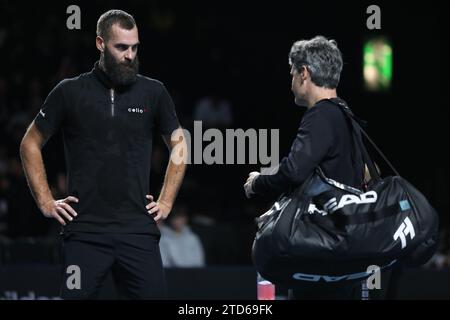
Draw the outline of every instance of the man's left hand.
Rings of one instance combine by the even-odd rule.
[[[155,202],[152,195],[146,195],[146,197],[150,202],[146,207],[147,210],[149,214],[153,217],[155,221],[162,219],[162,220],[166,219],[169,214],[171,210],[171,206],[163,202],[159,201]]]

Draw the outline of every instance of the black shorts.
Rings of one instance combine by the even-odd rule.
[[[61,287],[61,298],[66,299],[98,299],[101,290],[109,273],[111,273],[120,297],[128,299],[162,299],[166,297],[166,289],[164,273],[159,248],[159,236],[147,234],[92,233],[78,232],[62,234],[63,242],[63,273]]]

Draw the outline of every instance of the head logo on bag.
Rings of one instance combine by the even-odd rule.
[[[364,204],[375,203],[377,200],[377,193],[374,191],[370,191],[359,195],[350,194],[346,194],[342,196],[338,202],[337,198],[335,197],[332,198],[325,203],[322,210],[318,208],[315,204],[311,203],[309,206],[308,211],[309,214],[313,214],[317,213],[323,216],[327,215],[328,213],[332,213],[348,205],[355,204]]]
[[[351,194],[347,194],[343,195],[338,203],[336,198],[333,198],[326,202],[324,206],[325,210],[332,213],[348,205],[353,204],[358,204],[375,203],[377,200],[377,193],[374,191],[370,191],[362,194],[360,196]]]
[[[340,276],[334,276],[318,274],[293,273],[292,278],[299,281],[318,282],[322,281],[330,283],[333,282],[337,282],[347,280],[356,280],[363,279],[368,277],[372,274],[374,270],[370,271],[369,267],[368,270],[361,272],[353,273]],[[398,261],[394,260],[388,264],[379,268],[378,266],[378,270],[382,270],[390,267]]]

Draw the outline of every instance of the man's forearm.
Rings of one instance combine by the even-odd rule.
[[[170,158],[166,173],[163,186],[160,194],[158,200],[158,202],[162,203],[172,208],[172,207],[185,174],[186,167],[186,163],[176,164]]]
[[[41,150],[39,146],[26,142],[22,142],[20,149],[20,153],[22,161],[24,172],[26,177],[32,194],[38,206],[40,207],[47,202],[53,199],[47,180]]]
[[[285,168],[279,168],[277,172],[273,175],[259,175],[253,183],[252,188],[254,193],[260,195],[275,195],[287,190],[293,184],[289,176],[285,174],[285,173],[281,170]]]

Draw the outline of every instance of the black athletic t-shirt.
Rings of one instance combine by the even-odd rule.
[[[253,187],[256,194],[279,194],[299,185],[311,174],[316,167],[320,166],[326,176],[341,183],[358,188],[362,188],[364,173],[364,166],[361,151],[356,147],[358,142],[353,140],[351,125],[343,112],[337,105],[325,99],[319,101],[304,114],[290,152],[280,163],[277,173],[273,175],[260,175],[255,181]],[[361,133],[355,132],[357,139],[361,140]]]
[[[79,215],[67,224],[63,231],[138,233],[160,234],[155,222],[144,207],[149,203],[145,196],[149,193],[149,185],[153,135],[154,131],[164,135],[170,135],[179,125],[173,102],[162,82],[139,75],[134,83],[129,87],[120,89],[112,89],[109,79],[96,63],[94,69],[75,78],[63,80],[50,93],[35,120],[36,127],[48,137],[61,128],[63,135],[68,183],[68,195],[76,196],[80,202],[70,204]]]

